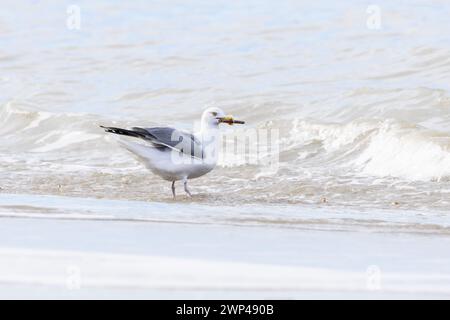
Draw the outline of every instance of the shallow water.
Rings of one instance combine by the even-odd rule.
[[[168,124],[190,129],[206,106],[217,106],[247,121],[246,130],[271,128],[279,131],[279,169],[274,173],[266,172],[266,167],[255,164],[234,165],[226,159],[213,173],[192,182],[193,202],[229,206],[245,204],[286,206],[290,204],[353,208],[387,208],[443,212],[450,208],[450,37],[447,32],[450,5],[444,1],[377,2],[381,12],[381,29],[367,28],[367,2],[355,0],[338,3],[330,1],[248,1],[244,3],[225,1],[132,1],[95,1],[81,3],[81,30],[71,30],[66,27],[68,1],[6,1],[0,13],[0,185],[2,193],[39,194],[133,200],[171,201],[169,184],[152,175],[98,128],[98,124],[139,125]]]
[[[423,235],[450,236],[450,222],[445,212],[439,211],[430,212],[426,211],[384,210],[370,210],[352,209],[338,210],[324,206],[312,207],[293,205],[272,205],[246,204],[239,206],[226,205],[222,206],[215,206],[193,203],[176,203],[106,200],[53,196],[31,195],[8,195],[0,195],[0,216],[4,221],[9,218],[30,219],[45,219],[74,221],[78,220],[88,222],[97,221],[127,223],[152,224],[212,225],[218,227],[252,227],[264,233],[264,228],[270,228],[279,232],[284,229],[299,230],[344,231]]]

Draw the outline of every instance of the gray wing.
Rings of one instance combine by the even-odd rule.
[[[192,134],[168,127],[163,127],[145,128],[134,127],[132,130],[142,135],[144,140],[148,140],[156,146],[169,148],[195,157],[203,159],[203,147],[201,142]]]

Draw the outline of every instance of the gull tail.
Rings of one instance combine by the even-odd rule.
[[[105,132],[121,135],[129,136],[139,138],[144,138],[146,137],[144,133],[136,131],[119,128],[113,127],[111,127],[99,126],[105,130]]]
[[[133,155],[135,159],[142,163],[145,167],[153,172],[155,168],[158,164],[159,159],[161,159],[161,152],[158,147],[151,147],[137,143],[139,142],[126,141],[122,139],[118,139],[118,143],[127,150]]]

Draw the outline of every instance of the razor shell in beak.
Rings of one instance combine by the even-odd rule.
[[[230,125],[237,124],[245,124],[245,121],[237,120],[236,120],[231,116],[228,116],[224,117],[217,118],[219,121],[219,123],[226,123]]]

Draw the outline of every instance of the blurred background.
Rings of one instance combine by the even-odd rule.
[[[374,5],[358,0],[342,2],[324,1],[144,1],[4,1],[0,17],[0,175],[3,191],[17,193],[57,194],[143,200],[154,200],[167,191],[166,183],[152,176],[97,128],[97,124],[144,125],[165,124],[190,129],[205,107],[215,106],[246,120],[248,129],[279,129],[280,170],[274,174],[257,165],[229,165],[195,183],[199,201],[214,203],[321,203],[325,197],[330,204],[343,206],[391,207],[448,209],[450,188],[449,109],[450,37],[446,31],[450,8],[446,1],[377,1]],[[124,188],[126,184],[137,186],[132,190]]]

